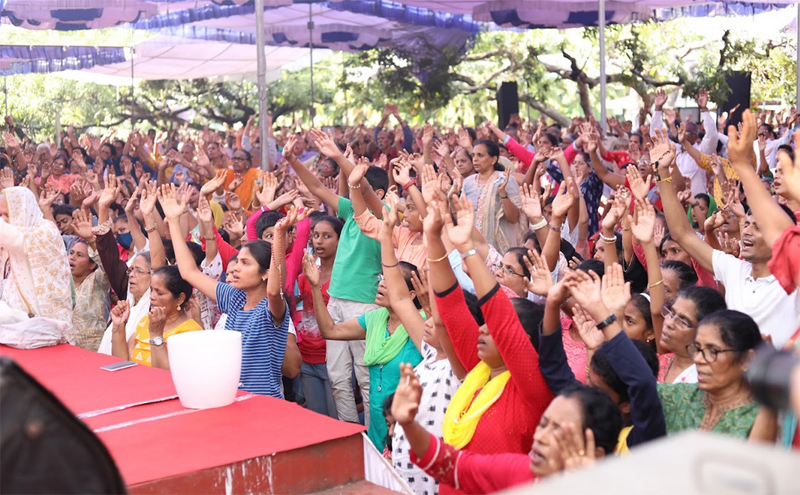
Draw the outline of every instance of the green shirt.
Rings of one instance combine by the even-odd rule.
[[[731,404],[722,414],[716,423],[703,424],[707,408],[704,398],[707,394],[698,388],[697,384],[682,383],[676,384],[658,383],[658,391],[661,401],[667,429],[667,434],[671,435],[686,430],[704,430],[746,439],[749,435],[760,407],[753,400],[739,404]]]
[[[353,218],[354,212],[351,201],[340,196],[339,200],[337,216],[345,221],[340,237],[328,292],[331,297],[364,303],[374,303],[378,286],[378,276],[381,272],[381,260],[380,243],[364,235]]]

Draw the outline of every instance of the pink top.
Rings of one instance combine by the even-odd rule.
[[[410,263],[416,266],[420,270],[425,266],[427,258],[425,247],[422,241],[422,232],[413,232],[405,226],[400,225],[393,229],[392,239],[398,261],[402,261]],[[354,219],[361,230],[367,237],[379,241],[382,228],[383,222],[375,217],[369,210],[359,215],[354,217]]]

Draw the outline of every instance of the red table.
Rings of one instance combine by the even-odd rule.
[[[222,408],[201,410],[184,409],[178,400],[140,406],[85,419],[87,425],[94,430],[109,449],[132,493],[210,493],[214,492],[303,493],[329,488],[363,478],[363,461],[362,426],[345,423],[311,412],[290,402],[240,391],[235,403]],[[34,350],[17,350],[0,345],[0,354],[10,357],[54,394],[76,415],[121,405],[176,395],[169,371],[140,366],[113,372],[102,371],[100,367],[120,360],[115,357],[94,353],[67,344]]]

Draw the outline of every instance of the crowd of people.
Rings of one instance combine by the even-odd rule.
[[[428,124],[413,130],[390,103],[378,125],[309,129],[269,127],[266,144],[252,119],[237,132],[133,131],[123,139],[111,129],[104,136],[80,135],[70,126],[57,143],[35,143],[8,117],[0,163],[0,244],[3,267],[0,318],[58,321],[69,344],[169,370],[168,339],[178,333],[224,329],[243,333],[241,389],[295,402],[317,413],[366,425],[369,439],[418,495],[492,492],[592,464],[602,457],[634,453],[639,445],[686,430],[699,430],[800,449],[797,416],[757,405],[745,376],[758,346],[799,349],[797,282],[800,278],[800,169],[798,115],[739,111],[713,117],[704,90],[696,97],[699,119],[664,108],[668,95],[659,90],[653,110],[644,109],[635,122],[612,119],[605,129],[591,116],[573,119],[569,127],[513,117],[503,129],[493,123],[453,129]],[[267,149],[268,163],[260,162],[262,143]]]

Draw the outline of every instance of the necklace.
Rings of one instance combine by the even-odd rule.
[[[726,404],[718,405],[712,404],[707,392],[703,398],[706,409],[699,429],[703,431],[712,431],[727,412],[744,406],[752,402],[752,396],[748,393]]]

